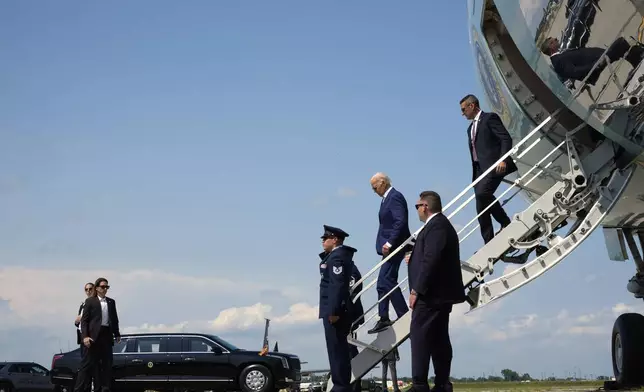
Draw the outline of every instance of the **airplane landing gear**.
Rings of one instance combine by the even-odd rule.
[[[636,387],[644,384],[644,316],[636,313],[626,313],[619,316],[615,321],[612,333],[612,364],[617,386],[623,388]]]

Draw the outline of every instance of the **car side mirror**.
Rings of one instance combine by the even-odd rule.
[[[223,353],[223,351],[220,347],[216,346],[213,346],[212,348],[212,352],[217,355],[219,355]]]

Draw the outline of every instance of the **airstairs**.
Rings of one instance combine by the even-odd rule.
[[[584,123],[568,133],[563,141],[555,145],[549,135],[556,125],[560,108],[544,120],[489,169],[444,206],[443,211],[451,221],[474,199],[474,194],[456,206],[460,200],[499,163],[511,156],[517,162],[527,163],[525,155],[537,146],[539,151],[549,151],[539,161],[520,173],[507,189],[496,198],[498,202],[514,188],[519,188],[501,204],[505,204],[522,190],[533,191],[528,187],[534,179],[548,176],[554,184],[522,211],[513,215],[511,224],[496,234],[494,238],[461,263],[463,282],[471,312],[503,297],[539,277],[556,265],[577,248],[600,224],[616,203],[632,177],[636,165],[619,166],[616,161],[613,141],[607,138],[584,157],[580,157],[575,146],[575,134],[588,124]],[[349,343],[357,346],[360,352],[351,362],[352,382],[362,377],[381,362],[384,356],[404,342],[410,335],[411,310],[368,342],[349,336]],[[622,88],[619,99],[631,102],[626,105],[597,105],[596,110],[615,110],[628,109],[635,103],[640,104],[643,93],[644,73],[638,70],[630,82]],[[379,268],[408,245],[412,245],[424,227],[420,227],[402,244],[365,274],[353,287],[372,278],[355,297],[354,301],[375,285]],[[499,262],[519,264],[516,269],[500,277],[486,281]],[[395,289],[364,311],[364,323],[357,329],[357,336],[377,314],[378,302],[386,299]],[[457,232],[461,243],[478,230],[478,224],[462,234],[478,221],[479,213]],[[554,169],[553,163],[567,160],[567,171]],[[566,108],[582,92],[581,88],[564,103]],[[407,287],[407,276],[397,285],[404,291]],[[332,390],[333,382],[329,379],[326,391]],[[617,70],[610,67],[611,78]],[[567,233],[560,233],[565,226]]]

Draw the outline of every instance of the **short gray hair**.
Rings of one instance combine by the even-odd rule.
[[[383,181],[385,185],[390,186],[391,186],[391,181],[390,177],[385,174],[386,173],[379,172],[372,176],[372,180],[379,180]]]

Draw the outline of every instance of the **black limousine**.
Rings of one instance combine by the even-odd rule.
[[[123,334],[120,343],[114,343],[113,354],[113,381],[112,390],[127,391],[162,390],[214,390],[221,391],[240,390],[244,392],[272,392],[287,388],[297,390],[301,379],[299,358],[295,355],[278,352],[269,352],[265,355],[260,355],[258,351],[242,350],[215,335],[194,333]],[[59,392],[72,392],[81,358],[79,348],[70,352],[53,355],[51,370],[51,381]]]

